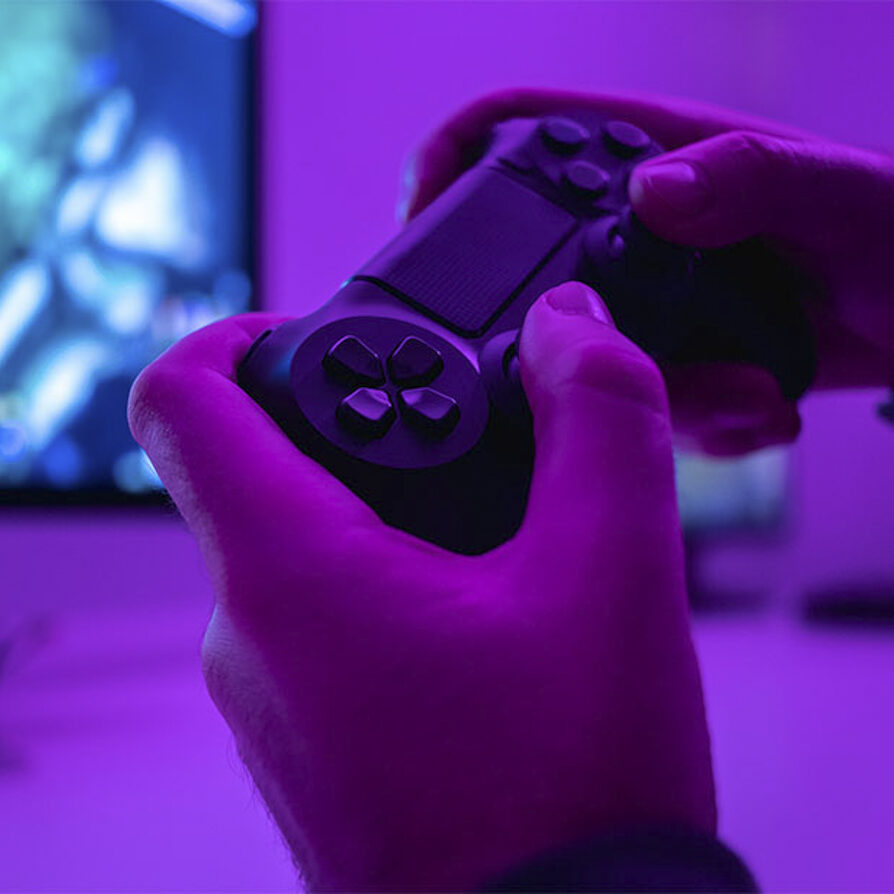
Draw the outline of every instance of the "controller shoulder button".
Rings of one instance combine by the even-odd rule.
[[[418,337],[410,336],[403,339],[388,359],[388,369],[392,380],[399,385],[420,386],[430,382],[439,375],[443,368],[443,359],[437,350]]]
[[[384,384],[384,377],[381,362],[377,354],[356,336],[346,335],[334,343],[323,357],[323,367],[332,377],[346,384],[354,386],[363,385],[371,386]]]
[[[539,133],[544,144],[552,151],[559,154],[572,154],[579,150],[591,138],[588,130],[579,124],[569,119],[560,117],[550,117],[543,120],[539,126]]]
[[[563,171],[563,180],[573,191],[582,196],[590,198],[596,198],[607,190],[610,180],[608,173],[600,167],[592,163],[580,160],[576,160],[567,164]]]
[[[389,429],[396,415],[388,394],[383,391],[364,387],[356,390],[341,401],[336,410],[336,417],[342,426],[356,436],[366,440],[382,437]]]
[[[273,328],[268,328],[257,337],[250,347],[249,350],[241,362],[240,366],[243,368],[247,365],[253,356],[255,355],[262,344],[273,332]]]
[[[460,418],[459,406],[453,399],[432,388],[425,387],[403,390],[398,397],[403,417],[409,425],[424,434],[434,437],[443,438],[454,429]]]
[[[603,137],[608,147],[618,156],[628,158],[638,154],[646,149],[651,143],[650,137],[642,130],[629,122],[616,120],[605,123],[603,131]]]

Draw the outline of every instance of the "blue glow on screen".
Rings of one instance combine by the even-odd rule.
[[[151,464],[128,435],[125,416],[127,394],[134,375],[174,341],[209,322],[251,308],[251,33],[256,23],[256,4],[239,0],[44,0],[38,3],[0,3],[0,488],[6,495],[28,489],[141,493],[161,486]]]

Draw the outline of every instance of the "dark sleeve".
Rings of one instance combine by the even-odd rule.
[[[752,875],[741,859],[716,838],[691,831],[665,828],[617,832],[582,842],[540,857],[485,885],[480,892],[616,892],[755,892],[759,890]]]

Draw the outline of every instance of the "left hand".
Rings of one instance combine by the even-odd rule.
[[[873,321],[868,330],[889,340],[881,347],[870,338],[857,336],[831,314],[814,315],[820,351],[819,388],[889,383],[894,377],[894,303],[887,261],[891,252],[891,222],[879,224],[873,208],[885,202],[894,206],[894,164],[847,147],[839,147],[790,127],[697,102],[656,96],[623,96],[543,88],[503,90],[482,96],[448,117],[422,144],[406,165],[398,214],[407,219],[418,213],[470,165],[492,127],[502,119],[558,114],[577,108],[628,120],[646,130],[671,153],[645,162],[630,179],[632,208],[650,229],[670,241],[700,247],[723,245],[754,235],[771,234],[784,217],[789,229],[775,241],[782,252],[796,246],[798,262],[819,255],[823,264],[808,265],[818,281],[836,280],[842,319],[861,317]],[[796,439],[801,427],[796,403],[785,400],[773,375],[761,368],[744,364],[668,364],[662,369],[669,395],[675,436],[680,444],[720,456],[736,455]],[[639,174],[673,159],[685,158],[716,181],[718,196],[712,212],[693,222],[660,201]],[[863,202],[864,213],[854,211],[829,224],[826,218],[845,201],[849,210]],[[836,173],[820,193],[815,187],[816,169]],[[871,314],[853,306],[852,293],[872,298]],[[842,228],[860,243],[860,262],[857,267]],[[800,215],[779,213],[782,195]],[[818,230],[822,239],[813,247],[811,232]],[[887,308],[888,325],[877,325]],[[825,270],[836,260],[834,276]],[[825,242],[839,247],[837,256]],[[865,223],[854,232],[856,220]]]

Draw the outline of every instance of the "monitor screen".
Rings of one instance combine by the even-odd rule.
[[[253,153],[253,40],[256,6],[244,0],[6,0],[0,4],[0,494],[5,502],[83,502],[138,499],[157,494],[160,486],[153,469],[128,432],[125,413],[128,391],[137,372],[174,341],[211,321],[252,307]]]

